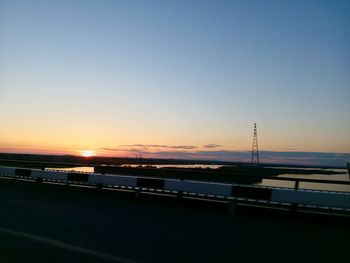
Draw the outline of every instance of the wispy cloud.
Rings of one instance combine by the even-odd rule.
[[[109,151],[127,151],[128,149],[123,148],[125,149],[121,148],[109,148],[103,147],[98,149]]]
[[[161,148],[176,149],[180,149],[189,150],[198,148],[197,146],[191,145],[167,145],[149,144],[133,144],[129,145],[122,145],[122,147],[138,147],[155,148]]]
[[[121,152],[132,153],[143,153],[147,154],[150,153],[146,148],[146,150],[142,148],[109,148],[103,147],[105,148],[98,148],[105,151]]]
[[[204,148],[218,148],[222,147],[222,145],[214,144],[207,144],[202,147]]]

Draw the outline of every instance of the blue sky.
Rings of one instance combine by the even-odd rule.
[[[3,124],[0,128],[0,149],[18,151],[43,151],[72,152],[85,149],[118,148],[122,145],[142,144],[155,145],[195,145],[218,144],[222,151],[250,150],[253,123],[258,122],[259,147],[267,151],[298,151],[350,153],[350,122],[349,118],[350,80],[350,1],[77,1],[0,1],[0,118]]]

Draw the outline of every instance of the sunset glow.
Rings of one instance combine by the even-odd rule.
[[[89,157],[97,155],[96,154],[94,151],[90,150],[84,150],[81,152],[81,156],[85,157]]]

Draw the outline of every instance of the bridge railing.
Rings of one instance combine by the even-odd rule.
[[[197,195],[209,198],[217,198],[232,201],[242,200],[251,201],[261,201],[269,204],[273,203],[293,205],[311,206],[326,209],[341,209],[349,214],[350,210],[350,193],[344,192],[317,191],[313,190],[296,189],[251,185],[233,184],[205,182],[189,180],[169,179],[154,178],[146,177],[99,174],[93,173],[79,173],[67,171],[63,172],[9,167],[0,167],[0,176],[9,177],[15,179],[29,179],[35,182],[41,182],[45,181],[52,182],[57,182],[67,184],[82,184],[100,188],[107,187],[117,188],[122,187],[139,191],[152,191],[169,192],[181,197],[184,195]],[[318,182],[321,180],[307,179],[298,179],[298,181]],[[346,184],[350,184],[349,182],[340,181],[336,183]],[[278,178],[284,180],[286,178]]]
[[[99,167],[107,167],[104,165],[99,165],[88,163],[76,163],[54,162],[42,162],[34,161],[16,160],[12,160],[0,159],[0,166],[5,166],[1,164],[4,163],[8,166],[18,166],[20,165],[27,168],[34,168],[42,170],[50,169],[57,171],[61,171],[58,169],[62,168],[62,171],[67,171],[65,167],[92,167],[90,168]],[[297,190],[300,188],[300,183],[313,183],[322,184],[343,185],[350,185],[350,176],[348,181],[341,180],[319,179],[303,178],[287,177],[289,176],[280,177],[268,175],[247,175],[247,177],[257,179],[259,180],[266,179],[277,181],[288,181],[294,183],[294,189]],[[90,174],[94,172],[71,171],[71,173],[75,173]],[[238,177],[242,177],[242,175],[238,175],[232,174],[232,178]]]

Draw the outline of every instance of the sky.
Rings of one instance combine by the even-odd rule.
[[[182,158],[241,160],[240,153],[248,157],[252,147],[253,125],[257,122],[259,149],[265,152],[265,161],[289,161],[285,152],[293,156],[291,162],[343,163],[350,160],[350,15],[350,1],[220,1],[86,0],[34,1],[0,0],[0,152],[64,154],[82,154],[88,150],[97,155],[112,156]],[[310,153],[314,153],[313,161],[308,160]]]

